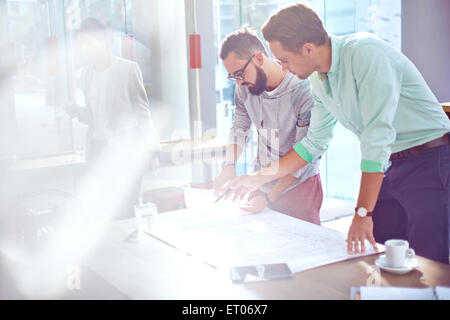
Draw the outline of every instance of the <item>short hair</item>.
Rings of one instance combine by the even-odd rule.
[[[92,36],[98,41],[109,43],[111,40],[111,31],[106,24],[102,21],[98,19],[93,17],[89,17],[82,21],[79,28],[76,32],[76,35],[83,34],[87,34]]]
[[[325,44],[328,38],[328,34],[324,27],[322,22],[318,15],[310,8],[306,5],[301,3],[294,3],[281,9],[270,17],[264,24],[262,28],[262,34],[267,42],[278,41],[289,51],[295,52],[305,43],[313,43],[320,46]]]
[[[222,43],[220,54],[220,59],[225,60],[232,51],[240,58],[244,59],[248,59],[257,52],[261,52],[267,56],[267,51],[262,42],[255,32],[246,25],[238,30],[232,33],[228,34]]]

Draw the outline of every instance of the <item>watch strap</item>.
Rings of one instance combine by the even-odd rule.
[[[366,215],[363,217],[371,217],[373,213],[373,211],[367,211]],[[359,217],[358,210],[360,208],[362,207],[356,207],[355,210],[355,215],[356,213]]]

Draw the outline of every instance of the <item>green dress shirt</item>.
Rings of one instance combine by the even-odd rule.
[[[428,142],[450,132],[450,121],[418,70],[408,58],[389,44],[372,34],[358,33],[339,37],[331,36],[332,62],[329,72],[325,74],[316,72],[310,76],[315,104],[312,111],[308,135],[294,146],[294,150],[306,161],[310,162],[325,152],[333,135],[333,128],[337,121],[356,134],[360,141],[361,155],[361,171],[366,172],[384,172],[390,164],[389,159],[391,154]]]

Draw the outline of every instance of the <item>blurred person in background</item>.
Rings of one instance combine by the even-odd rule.
[[[149,168],[155,151],[159,149],[159,139],[151,118],[149,103],[143,83],[142,73],[137,63],[124,59],[113,54],[112,49],[113,40],[111,30],[101,21],[95,18],[87,18],[81,24],[75,34],[78,51],[85,66],[82,70],[79,83],[83,93],[85,102],[84,107],[71,103],[66,104],[65,109],[71,117],[77,117],[80,122],[88,125],[88,130],[86,142],[86,159],[89,169],[89,175],[92,183],[98,185],[98,189],[105,201],[117,201],[123,199],[124,206],[117,204],[111,210],[121,211],[111,215],[123,217],[127,216],[140,195],[140,183],[143,172]]]

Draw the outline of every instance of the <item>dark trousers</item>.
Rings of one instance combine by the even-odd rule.
[[[385,174],[379,197],[373,214],[374,228],[374,237],[378,243],[383,243],[389,239],[403,239],[408,241],[417,254],[442,263],[449,264],[450,190],[450,145],[448,144],[426,150],[417,156],[407,152],[404,158],[392,160],[392,165]]]

